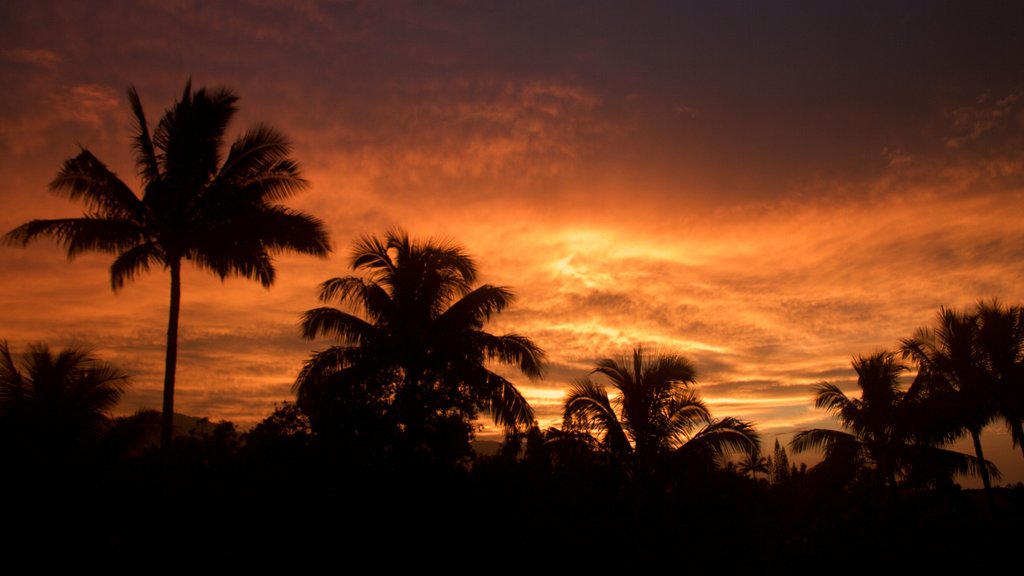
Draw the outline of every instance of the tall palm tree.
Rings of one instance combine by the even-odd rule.
[[[494,420],[508,431],[535,424],[532,408],[512,383],[488,367],[488,361],[513,365],[530,378],[541,377],[545,353],[529,339],[517,334],[493,335],[484,330],[485,323],[512,303],[514,296],[507,288],[489,285],[474,286],[477,267],[460,246],[443,242],[415,242],[402,230],[391,230],[382,237],[363,237],[356,245],[351,258],[352,270],[362,275],[333,278],[321,284],[320,300],[326,302],[337,300],[355,313],[325,306],[306,311],[301,322],[303,336],[309,339],[325,336],[339,339],[341,343],[310,357],[294,385],[301,404],[309,408],[315,419],[328,398],[341,399],[343,404],[360,406],[359,412],[384,414],[395,419],[408,434],[420,432],[443,420],[468,425],[481,409],[489,411]]]
[[[51,459],[59,461],[78,456],[84,451],[94,446],[110,425],[109,413],[119,401],[127,383],[126,375],[112,366],[98,360],[87,352],[76,348],[62,350],[55,354],[45,345],[32,345],[20,361],[16,361],[7,344],[4,340],[0,345],[0,437],[8,456],[13,452],[37,461]]]
[[[975,313],[944,308],[939,310],[935,328],[920,328],[913,337],[902,341],[903,356],[913,360],[919,364],[919,379],[930,405],[933,416],[931,424],[938,433],[949,438],[959,437],[965,431],[971,435],[978,463],[985,463],[982,445],[980,439],[983,428],[989,424],[996,415],[994,392],[982,349],[979,316]],[[988,466],[980,466],[980,473],[991,513],[994,507]]]
[[[893,353],[883,351],[867,357],[861,356],[854,359],[852,365],[858,376],[858,385],[861,389],[861,399],[851,399],[835,384],[822,382],[816,385],[815,407],[826,409],[837,417],[843,427],[849,429],[850,433],[824,429],[805,430],[797,434],[791,442],[793,449],[798,453],[811,448],[824,449],[827,458],[847,445],[856,445],[860,449],[855,453],[860,459],[872,462],[879,478],[894,491],[896,487],[897,452],[904,439],[897,434],[902,425],[900,421],[907,414],[900,414],[904,393],[900,388],[899,376],[907,370],[907,366],[899,362]],[[851,454],[846,450],[841,450],[845,454]]]
[[[36,238],[49,237],[64,245],[70,259],[83,252],[98,251],[117,255],[110,269],[112,290],[117,291],[127,282],[158,264],[169,272],[171,281],[164,384],[161,444],[168,447],[173,429],[174,390],[181,291],[181,265],[186,260],[221,277],[237,275],[271,286],[276,275],[271,254],[284,251],[326,256],[330,249],[326,231],[320,220],[276,204],[306,186],[285,137],[266,125],[256,125],[234,141],[224,158],[223,151],[226,127],[237,111],[237,95],[226,89],[193,91],[188,81],[180,100],[164,113],[151,135],[139,96],[133,87],[127,92],[136,123],[133,143],[143,194],[137,195],[86,148],[65,163],[50,185],[51,191],[86,203],[87,212],[80,218],[33,220],[7,233],[7,243],[25,245]]]
[[[1011,434],[1013,445],[1020,448],[1024,455],[1024,306],[1003,307],[997,300],[979,302],[976,309],[978,320],[978,334],[980,350],[994,398],[994,410],[997,416],[1005,422]]]
[[[712,462],[731,451],[756,452],[759,446],[759,436],[750,424],[734,418],[714,419],[707,407],[697,396],[695,388],[696,371],[690,362],[679,355],[661,354],[653,358],[645,357],[643,349],[639,347],[633,350],[632,358],[606,358],[598,361],[592,373],[603,375],[618,393],[614,398],[610,398],[605,387],[587,377],[576,381],[571,387],[564,404],[563,426],[566,430],[588,432],[595,436],[606,451],[636,474],[652,473],[659,458],[673,453]]]

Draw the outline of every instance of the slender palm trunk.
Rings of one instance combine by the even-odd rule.
[[[161,432],[161,450],[166,452],[172,440],[174,413],[174,391],[177,349],[178,329],[181,293],[180,260],[172,260],[169,265],[171,277],[171,283],[169,313],[167,336]]]
[[[981,475],[989,511],[989,516],[994,517],[995,508],[993,499],[991,483],[987,466],[984,457],[982,447],[980,440],[980,430],[975,430],[970,430],[980,468]]]

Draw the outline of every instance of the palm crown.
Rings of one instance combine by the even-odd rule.
[[[908,414],[905,392],[900,389],[899,377],[908,367],[899,362],[893,353],[882,351],[866,357],[862,356],[855,358],[852,363],[862,392],[860,398],[849,398],[835,383],[823,382],[816,385],[815,407],[829,410],[850,433],[827,429],[815,429],[802,431],[793,438],[792,446],[796,452],[817,448],[824,450],[827,458],[834,458],[838,455],[855,455],[858,459],[865,458],[876,464],[881,478],[895,488],[896,455],[899,450],[909,439],[905,431]]]
[[[474,418],[478,409],[488,410],[498,424],[509,430],[531,425],[535,419],[528,403],[510,381],[487,367],[488,360],[513,365],[530,378],[540,378],[545,354],[529,338],[516,334],[494,335],[483,330],[486,322],[513,302],[513,294],[506,288],[489,285],[475,287],[476,266],[460,247],[442,242],[415,243],[404,231],[391,230],[383,238],[366,237],[357,243],[351,259],[352,269],[363,275],[332,278],[321,285],[320,299],[325,302],[335,300],[356,308],[357,315],[331,307],[312,308],[303,315],[302,332],[309,339],[324,336],[338,338],[342,343],[316,354],[307,362],[296,383],[299,401],[310,407],[341,388],[366,387],[402,425],[416,427],[437,416],[454,415],[464,421]]]
[[[636,348],[631,358],[599,359],[592,373],[604,375],[619,394],[612,400],[604,387],[588,378],[579,379],[570,389],[564,405],[564,427],[568,430],[584,431],[597,435],[604,448],[615,458],[629,462],[640,471],[650,470],[658,457],[673,452],[698,456],[706,461],[713,461],[730,451],[758,452],[759,437],[750,424],[734,418],[714,419],[706,405],[697,396],[695,388],[696,371],[686,359],[680,356],[663,354],[652,359],[644,356],[642,348]]]
[[[117,255],[109,271],[114,291],[155,264],[171,272],[171,293],[164,389],[162,444],[170,441],[180,299],[180,265],[185,259],[220,276],[239,275],[270,287],[274,280],[273,252],[288,251],[325,256],[329,251],[329,241],[322,222],[308,215],[288,209],[276,203],[306,186],[285,137],[265,125],[256,125],[237,139],[222,158],[226,128],[237,111],[237,96],[227,89],[193,91],[187,82],[181,99],[165,112],[151,135],[139,96],[133,87],[128,94],[136,124],[133,140],[136,164],[144,191],[138,196],[86,148],[66,162],[50,185],[51,191],[85,203],[87,212],[79,218],[33,220],[7,233],[5,241],[23,245],[39,237],[52,237],[65,246],[70,259],[85,251],[100,251]]]
[[[127,384],[127,378],[120,370],[96,359],[87,352],[76,348],[65,349],[55,354],[44,345],[32,345],[20,362],[16,361],[6,342],[0,342],[0,443],[6,448],[32,458],[74,457],[98,440],[110,425],[109,412],[116,406]]]

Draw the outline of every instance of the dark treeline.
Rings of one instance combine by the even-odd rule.
[[[73,362],[62,385],[70,389],[56,397],[30,393],[12,401],[10,363],[4,365],[3,452],[7,559],[39,565],[198,568],[316,568],[322,566],[416,570],[436,567],[450,572],[591,571],[635,570],[660,573],[680,569],[783,569],[800,572],[871,573],[879,566],[990,569],[1016,564],[1024,488],[997,488],[994,519],[980,493],[962,490],[949,480],[924,487],[901,468],[896,494],[880,489],[878,461],[829,458],[812,468],[789,466],[781,445],[767,459],[750,450],[743,455],[763,461],[760,468],[713,457],[714,451],[680,451],[722,421],[708,420],[686,443],[668,442],[641,459],[637,432],[619,420],[630,442],[618,447],[604,437],[570,427],[509,433],[497,454],[486,456],[460,452],[464,437],[432,438],[433,445],[407,446],[391,416],[362,416],[390,433],[361,435],[357,429],[322,429],[295,403],[282,403],[270,417],[242,435],[229,423],[199,422],[159,451],[159,414],[145,411],[129,417],[101,417],[111,406],[108,393],[79,394],[76,388],[121,390],[120,374],[77,352],[55,354],[36,348],[24,357],[18,378],[27,391],[59,384],[52,367]]]
[[[985,460],[979,436],[992,421],[1008,424],[1015,445],[1024,440],[1024,308],[991,301],[963,311],[942,309],[935,324],[902,341],[897,349],[854,358],[859,398],[823,381],[812,401],[835,416],[842,430],[806,430],[796,436],[789,450],[821,449],[825,458],[812,468],[790,466],[786,445],[764,454],[755,423],[712,414],[697,392],[697,369],[683,356],[637,348],[629,355],[601,359],[567,389],[562,424],[542,431],[527,400],[496,365],[504,365],[531,379],[543,377],[546,355],[527,335],[487,333],[486,322],[515,302],[510,288],[477,284],[476,264],[461,247],[448,242],[416,241],[399,229],[358,240],[348,260],[352,273],[321,284],[322,305],[301,315],[302,336],[331,339],[332,345],[311,355],[296,378],[293,398],[248,432],[202,420],[174,430],[173,398],[182,260],[220,275],[239,274],[269,285],[275,277],[270,254],[282,249],[324,256],[330,244],[319,220],[275,204],[304,185],[284,137],[262,125],[248,131],[222,156],[223,133],[238,100],[230,91],[187,88],[150,134],[137,94],[129,92],[137,130],[134,145],[144,191],[139,197],[86,150],[66,162],[51,188],[89,206],[83,218],[32,221],[6,234],[10,244],[51,236],[66,246],[70,257],[90,249],[116,254],[110,277],[115,290],[154,264],[170,271],[171,285],[163,410],[111,417],[128,381],[123,372],[83,351],[34,345],[19,355],[0,345],[0,489],[4,499],[3,559],[10,566],[111,567],[141,571],[232,569],[485,572],[660,573],[700,570],[865,573],[882,570],[989,570],[1019,567],[1024,487],[993,488],[997,470]],[[473,422],[484,413],[505,430],[505,439],[496,454],[475,453]],[[964,491],[954,482],[957,474],[980,474],[985,491]],[[973,439],[974,455],[955,453],[946,447],[961,436]],[[917,369],[906,390],[899,378]]]
[[[695,369],[684,357],[636,350],[628,357],[602,359],[567,390],[563,424],[544,431],[494,404],[511,391],[471,391],[472,385],[488,381],[481,373],[447,374],[452,361],[431,345],[410,356],[425,367],[414,381],[396,357],[354,355],[362,341],[346,336],[338,346],[313,355],[297,379],[297,395],[248,432],[239,433],[230,422],[195,421],[160,451],[160,414],[152,410],[114,419],[110,415],[127,383],[124,373],[84,352],[34,346],[19,356],[0,346],[0,421],[8,560],[60,566],[134,566],[302,569],[332,566],[369,569],[513,572],[536,570],[669,572],[684,568],[843,573],[874,573],[880,563],[898,568],[991,569],[1017,565],[1024,486],[967,492],[954,483],[954,473],[981,473],[980,459],[941,448],[965,432],[963,401],[931,364],[922,363],[906,391],[896,377],[910,369],[895,352],[881,352],[853,361],[862,395],[852,398],[825,381],[818,386],[816,404],[833,412],[844,430],[805,430],[789,448],[824,447],[825,460],[811,468],[790,466],[784,445],[764,456],[755,426],[734,418],[714,418],[696,393]],[[478,456],[470,447],[473,417],[486,408],[508,431],[497,453]],[[976,355],[980,387],[989,386],[989,421],[1009,414],[997,408],[1002,384],[990,361]],[[974,315],[975,354],[982,351],[983,320],[994,305],[982,303]],[[318,308],[304,315],[306,334],[317,316],[344,312]],[[523,338],[516,343],[536,361],[543,356]],[[936,329],[903,342],[908,351]],[[518,396],[508,400],[525,412],[529,406]],[[326,355],[352,354],[325,366]],[[417,394],[415,405],[402,401],[405,394]],[[1017,308],[998,308],[1002,314],[1021,314]],[[440,307],[434,321],[456,304]]]

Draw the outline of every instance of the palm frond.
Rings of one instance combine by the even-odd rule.
[[[413,242],[405,231],[398,229],[393,229],[387,233],[389,248],[397,250],[400,256],[411,257],[416,256],[431,262],[433,266],[449,275],[453,284],[459,284],[464,290],[460,295],[465,293],[468,289],[477,279],[477,270],[474,261],[465,251],[463,247],[453,242],[445,240],[429,240],[424,243]]]
[[[151,139],[147,122],[141,101],[135,87],[131,86],[128,90],[129,100],[135,120],[135,130],[136,134],[132,141],[136,152],[135,160],[139,175],[143,181],[144,185],[159,180],[160,176],[160,169],[156,153]]]
[[[674,390],[680,385],[690,386],[697,381],[697,371],[691,362],[682,356],[661,354],[656,357],[653,362],[645,363],[643,376],[645,380],[654,383],[658,383],[660,388],[659,392],[664,394]]]
[[[50,190],[55,193],[66,195],[70,200],[83,200],[88,211],[96,211],[103,216],[115,219],[139,219],[142,208],[141,201],[122,180],[113,173],[88,150],[83,149],[76,157],[66,160],[55,178],[50,182]]]
[[[251,215],[248,226],[241,231],[249,233],[246,238],[258,238],[263,249],[271,253],[288,252],[325,257],[331,252],[329,237],[323,221],[304,213],[277,206],[267,206]]]
[[[333,300],[354,305],[365,313],[369,322],[382,325],[391,324],[390,319],[394,318],[397,312],[394,301],[389,293],[380,285],[357,277],[343,277],[329,279],[321,284],[319,298],[323,303]]]
[[[636,387],[636,377],[641,373],[635,373],[630,370],[622,359],[610,358],[602,358],[597,361],[591,374],[600,374],[606,377],[612,385],[615,388],[625,395],[625,390],[631,390]]]
[[[300,324],[302,336],[307,339],[312,339],[322,336],[339,338],[345,341],[357,343],[365,342],[379,331],[374,325],[359,317],[330,307],[321,307],[308,310],[304,313]]]
[[[394,276],[397,268],[389,253],[388,240],[368,235],[359,239],[354,246],[351,257],[350,265],[353,270],[366,272],[368,276],[368,281],[381,284],[386,286],[390,286],[389,278]]]
[[[821,382],[815,385],[815,408],[823,408],[834,414],[840,414],[850,409],[851,401],[839,387],[829,382]]]
[[[0,345],[0,422],[11,422],[20,409],[21,403],[28,392],[26,388],[23,376],[13,357],[6,340],[1,340]]]
[[[795,453],[799,453],[810,450],[818,450],[828,454],[838,446],[844,445],[857,444],[859,443],[856,437],[848,433],[836,430],[826,429],[812,429],[799,432],[790,442],[790,447]]]
[[[901,357],[905,360],[910,360],[920,363],[926,363],[928,358],[927,352],[925,349],[925,342],[928,338],[927,330],[919,329],[915,332],[915,336],[911,338],[904,338],[900,340],[900,347]]]
[[[272,258],[258,239],[249,237],[244,239],[240,237],[238,241],[232,244],[222,244],[218,242],[203,241],[204,250],[198,245],[189,246],[183,255],[185,259],[192,261],[199,268],[211,271],[223,280],[229,276],[235,276],[257,281],[265,288],[269,288],[276,280],[276,269]]]
[[[0,383],[6,384],[9,383],[16,383],[21,381],[21,375],[10,351],[8,342],[5,340],[0,340]]]
[[[298,164],[290,157],[291,147],[284,135],[265,125],[259,124],[246,131],[244,135],[234,142],[213,186],[224,188],[225,192],[235,196],[240,193],[242,201],[263,203],[283,200],[308,187],[309,182],[301,178]]]
[[[515,298],[511,291],[506,288],[488,285],[483,285],[471,291],[452,303],[437,319],[439,325],[448,325],[456,327],[467,326],[481,326],[495,314],[499,313],[514,302]]]
[[[608,449],[614,453],[631,453],[632,449],[622,424],[617,416],[605,389],[587,378],[573,382],[564,403],[563,418],[563,428],[570,430],[597,432]]]
[[[981,476],[982,463],[974,456],[947,449],[921,444],[907,446],[900,458],[907,464],[911,478],[928,478],[932,480],[946,479],[951,477],[955,474],[977,477]],[[991,462],[986,460],[983,465],[992,479],[999,479],[1001,474],[998,468]]]
[[[238,97],[231,91],[223,88],[211,89],[202,88],[192,93],[190,81],[186,86],[182,97],[164,114],[153,133],[153,145],[160,153],[164,177],[172,182],[188,185],[190,189],[205,186],[220,167],[220,154],[227,125],[236,113]]]
[[[686,393],[680,394],[668,401],[665,405],[665,415],[667,419],[667,427],[665,432],[674,436],[690,437],[694,435],[693,431],[699,426],[705,426],[714,421],[707,406],[702,400],[698,399],[693,391],[687,390]]]
[[[760,436],[752,424],[732,417],[727,417],[710,423],[684,443],[676,449],[676,454],[681,456],[700,455],[716,463],[724,456],[734,452],[755,453],[759,450],[760,442]]]
[[[546,355],[544,351],[530,339],[524,336],[516,334],[508,334],[497,336],[481,331],[474,331],[469,334],[472,348],[482,351],[485,357],[496,360],[502,364],[517,366],[520,371],[532,379],[538,379],[542,377],[545,369]]]
[[[345,302],[351,298],[360,299],[365,291],[374,284],[368,283],[361,278],[353,276],[346,277],[337,277],[326,280],[320,284],[319,300],[322,302],[328,302],[334,300],[341,302]]]
[[[112,289],[116,292],[122,288],[126,282],[133,280],[142,273],[149,271],[151,263],[164,263],[163,257],[158,245],[152,242],[146,242],[135,246],[119,254],[115,259],[110,268],[111,284]]]
[[[144,235],[135,222],[127,220],[116,220],[87,215],[79,218],[40,220],[33,220],[10,231],[4,237],[4,241],[9,244],[24,246],[37,238],[53,238],[66,249],[68,258],[73,259],[81,253],[92,251],[115,253],[132,248]]]
[[[333,346],[325,350],[313,353],[309,359],[304,363],[292,387],[292,391],[302,397],[313,393],[313,390],[326,384],[333,375],[357,363],[361,356],[359,348],[352,346]]]
[[[307,215],[279,207],[265,207],[221,206],[204,214],[205,223],[193,231],[189,249],[184,256],[198,265],[214,272],[222,278],[232,275],[260,281],[265,288],[272,285],[276,274],[272,254],[285,251],[315,255],[322,257],[328,254],[330,249],[327,234],[321,222]]]
[[[533,410],[526,399],[515,387],[511,382],[501,376],[485,370],[480,381],[473,384],[475,388],[480,388],[484,401],[484,406],[497,424],[501,425],[506,432],[510,432],[531,427],[536,423]]]
[[[351,364],[353,355],[358,350],[349,346],[333,346],[323,351],[315,352],[304,363],[293,386],[293,392],[298,390],[306,383],[323,380],[325,376],[341,370]]]

